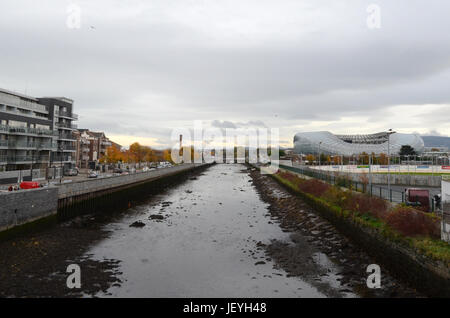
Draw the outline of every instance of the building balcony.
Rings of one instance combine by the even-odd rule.
[[[6,161],[7,159],[7,163],[11,164],[24,163],[30,163],[49,162],[49,156],[7,156]]]
[[[59,134],[57,133],[59,132],[50,130],[26,127],[16,127],[5,125],[0,125],[0,133],[3,133],[2,132],[14,135],[36,135],[55,136]]]
[[[56,114],[60,117],[64,117],[76,120],[78,120],[78,115],[74,113],[70,113],[65,111],[60,111]]]
[[[72,134],[64,133],[60,133],[58,137],[58,139],[68,140],[72,140],[75,141],[76,139]]]
[[[13,149],[24,149],[49,150],[53,150],[57,148],[57,143],[49,142],[37,142],[17,141],[5,140],[1,140],[0,143],[0,148]]]
[[[77,129],[78,126],[76,124],[68,123],[56,123],[56,126],[61,129],[68,129],[70,130]]]
[[[46,120],[48,120],[48,115],[38,114],[37,112],[29,110],[24,110],[12,109],[4,107],[0,107],[0,112],[3,112],[9,114],[34,118]]]
[[[48,114],[48,106],[41,105],[36,103],[25,101],[21,99],[18,105],[16,106],[23,108],[29,109],[38,112]]]
[[[76,151],[76,146],[72,145],[59,145],[58,148],[58,150],[67,151]]]
[[[75,156],[65,155],[53,155],[52,161],[55,163],[60,162],[74,162],[75,160]]]

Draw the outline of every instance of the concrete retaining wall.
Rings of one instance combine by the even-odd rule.
[[[58,199],[58,189],[55,187],[51,187],[45,188],[0,193],[0,232],[14,227],[20,225],[40,219],[57,213]]]
[[[16,226],[26,224],[51,215],[56,215],[58,210],[58,202],[63,201],[72,200],[73,197],[99,193],[107,190],[111,193],[129,187],[175,175],[184,172],[192,170],[205,164],[186,164],[153,171],[95,179],[90,179],[77,182],[61,184],[57,186],[53,185],[45,188],[7,192],[0,192],[0,232],[6,230],[10,229]]]
[[[392,185],[399,185],[423,187],[441,187],[442,176],[420,175],[407,175],[391,174],[390,181]],[[350,177],[354,181],[361,182],[361,177],[364,176],[368,179],[370,174],[354,173],[345,173],[336,172],[324,171],[322,172],[331,175],[337,175],[337,174]],[[388,174],[377,174],[373,173],[372,176],[372,184],[388,184]]]
[[[450,297],[450,269],[447,263],[441,261],[437,261],[418,252],[405,243],[397,242],[390,239],[375,229],[365,227],[353,220],[334,210],[332,206],[316,198],[297,189],[293,189],[283,184],[291,192],[299,195],[319,213],[330,222],[342,233],[351,239],[374,257],[376,261],[385,266],[403,280],[408,282],[430,296],[435,297]],[[279,182],[278,178],[274,178]]]
[[[399,175],[391,174],[390,179],[392,185],[406,185],[415,186],[436,187],[440,187],[441,183],[441,176],[417,175]],[[388,184],[388,174],[372,174],[372,180],[373,184]],[[355,173],[351,174],[353,180],[362,182],[360,178],[361,174]],[[369,178],[369,174],[366,174],[366,177]]]
[[[59,199],[75,196],[115,188],[122,187],[163,177],[194,169],[194,168],[202,166],[204,164],[185,164],[147,172],[140,172],[133,174],[108,177],[104,178],[83,180],[78,182],[66,183],[57,186],[59,190]]]

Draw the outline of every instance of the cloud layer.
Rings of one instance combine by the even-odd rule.
[[[80,115],[79,126],[104,131],[126,143],[138,138],[154,145],[164,146],[169,143],[172,128],[193,126],[193,120],[202,120],[214,126],[256,126],[279,127],[282,139],[289,143],[295,132],[326,129],[338,133],[375,132],[391,128],[400,131],[450,135],[450,59],[449,22],[450,3],[443,1],[376,1],[381,9],[381,29],[370,30],[366,25],[368,1],[334,1],[202,0],[104,1],[46,1],[3,0],[0,12],[0,39],[2,46],[0,53],[0,87],[39,96],[46,95],[68,96],[76,101],[76,112]],[[71,2],[81,7],[81,29],[69,29],[66,25],[67,7]]]

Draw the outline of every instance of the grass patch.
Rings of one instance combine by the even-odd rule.
[[[419,253],[435,260],[441,261],[450,267],[450,244],[439,239],[440,229],[440,222],[438,218],[406,206],[391,208],[381,198],[375,201],[368,194],[353,193],[325,183],[327,186],[318,186],[316,182],[322,182],[315,179],[306,180],[295,174],[283,171],[271,176],[291,191],[305,198],[318,208],[330,211],[337,217],[362,226],[375,231],[390,241],[403,245],[419,252]]]

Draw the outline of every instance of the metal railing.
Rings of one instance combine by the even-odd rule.
[[[76,146],[72,145],[62,145],[62,146],[60,145],[58,149],[63,150],[76,150]]]
[[[57,133],[59,132],[50,130],[44,129],[25,127],[16,127],[5,125],[0,125],[0,131],[9,132],[7,133],[16,134],[14,133],[23,134],[46,135],[51,136],[55,136],[59,134]]]
[[[32,110],[35,111],[41,112],[48,113],[48,106],[41,105],[33,102],[25,101],[21,99],[18,105],[18,107],[27,108]]]
[[[14,141],[7,141],[6,143],[0,142],[0,146],[5,146],[9,148],[24,148],[45,149],[56,149],[57,147],[57,143],[49,142],[44,143],[40,142],[34,142],[18,141],[20,142]]]
[[[71,134],[64,133],[60,133],[58,137],[60,138],[58,139],[63,139],[76,140],[76,138]]]
[[[78,119],[78,115],[74,113],[72,113],[65,111],[59,111],[58,114],[60,116],[62,116],[75,119],[77,120]]]
[[[42,143],[44,142],[22,141],[1,140],[0,141],[0,147],[17,148],[25,148],[46,149],[56,149],[57,147],[57,143],[53,142],[48,142]]]
[[[49,156],[36,156],[34,157],[29,155],[27,156],[8,156],[7,158],[7,162],[10,163],[29,162],[48,162],[49,160]]]
[[[75,161],[75,157],[69,156],[62,155],[64,156],[58,155],[53,155],[52,160],[54,162],[58,162],[62,161],[64,162],[71,161]]]
[[[68,123],[56,123],[56,126],[60,128],[65,128],[76,129],[78,126],[76,124]]]
[[[280,165],[280,168],[301,174],[310,177],[324,181],[331,184],[336,185],[360,192],[370,194],[368,195],[374,196],[396,203],[406,203],[405,191],[401,191],[393,189],[388,189],[382,186],[355,181],[349,178],[344,175],[333,175],[320,172],[307,167],[296,167],[290,166]]]

